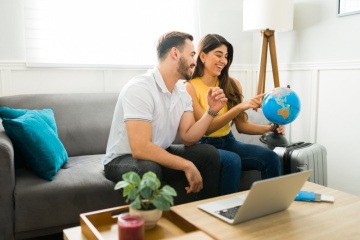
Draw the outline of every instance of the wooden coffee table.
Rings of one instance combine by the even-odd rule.
[[[339,191],[316,184],[310,182],[306,182],[302,190],[309,191],[313,191],[320,194],[331,195],[335,197],[335,203],[317,202],[306,202],[294,201],[287,210],[276,213],[246,222],[236,225],[230,225],[196,208],[197,204],[208,202],[209,200],[200,201],[177,206],[172,209],[175,213],[180,214],[189,222],[209,235],[217,239],[310,239],[327,239],[360,239],[360,197]]]
[[[300,202],[294,201],[291,206],[287,210],[235,225],[230,225],[198,209],[196,205],[225,197],[225,196],[175,206],[171,208],[171,212],[182,218],[186,223],[193,227],[193,231],[184,232],[173,239],[276,239],[360,239],[360,197],[309,182],[306,182],[302,190],[309,191],[313,191],[320,194],[331,195],[335,197],[335,203],[315,202]],[[88,239],[81,233],[81,227],[77,227],[64,230],[64,239],[71,240],[80,240]]]
[[[119,214],[128,211],[128,206],[122,206],[81,214],[80,215],[80,226],[78,227],[66,229],[63,231],[65,240],[83,240],[87,239],[106,240],[118,240],[118,235],[117,218]],[[209,236],[185,220],[180,216],[172,211],[165,211],[154,229],[145,230],[145,240],[151,240],[166,239],[179,240],[184,239],[197,240],[202,239],[207,240],[214,239]]]

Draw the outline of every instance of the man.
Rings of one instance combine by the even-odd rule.
[[[175,199],[176,204],[217,196],[218,192],[220,162],[218,150],[212,146],[195,144],[204,134],[217,112],[225,105],[227,100],[221,88],[215,87],[210,89],[208,95],[209,111],[196,123],[193,114],[192,101],[180,79],[190,79],[195,66],[193,38],[190,34],[179,32],[169,32],[160,37],[157,46],[158,65],[143,75],[135,77],[126,84],[121,91],[115,110],[106,153],[103,161],[106,177],[115,182],[120,181],[123,173],[134,171],[142,175],[148,171],[153,171],[163,181],[175,188],[178,195]],[[175,138],[177,133],[185,146],[171,145]]]

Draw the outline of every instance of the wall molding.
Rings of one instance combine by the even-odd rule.
[[[24,62],[16,61],[10,61],[4,62],[6,61],[0,61],[0,70],[7,69],[26,69],[26,64]]]
[[[330,62],[302,62],[282,64],[278,64],[279,71],[296,70],[315,70],[313,69],[320,70],[340,70],[342,69],[347,70],[352,69],[359,70],[360,68],[360,61],[334,61]],[[258,71],[259,69],[259,64],[233,64],[231,68],[231,70],[236,71],[244,71],[249,70]],[[268,64],[266,69],[268,70],[266,71],[271,71],[271,66],[272,65]]]
[[[144,70],[154,67],[150,65],[144,66],[109,65],[69,65],[71,64],[59,66],[53,65],[44,65],[32,66],[30,67],[26,65],[26,62],[18,61],[0,61],[0,70],[4,69],[17,70],[21,69],[24,70],[40,69],[67,70],[75,70],[73,69],[82,70],[124,70],[128,71],[137,70]],[[347,61],[309,62],[299,62],[283,64],[278,63],[279,71],[288,70],[312,70],[314,69],[321,70],[360,69],[360,61],[352,61]],[[258,71],[259,67],[259,64],[232,64],[230,71]],[[271,66],[272,65],[268,64],[267,69],[271,72]]]

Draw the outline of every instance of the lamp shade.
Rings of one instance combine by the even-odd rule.
[[[243,0],[243,31],[248,31],[263,30],[268,29],[278,31],[288,31],[293,29],[293,25],[294,5],[293,0]]]

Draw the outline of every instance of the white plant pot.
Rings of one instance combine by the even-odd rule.
[[[150,229],[155,227],[158,220],[161,218],[162,214],[162,210],[158,209],[148,210],[139,210],[131,208],[129,208],[130,215],[135,215],[140,216],[143,218],[145,226],[145,229]]]

